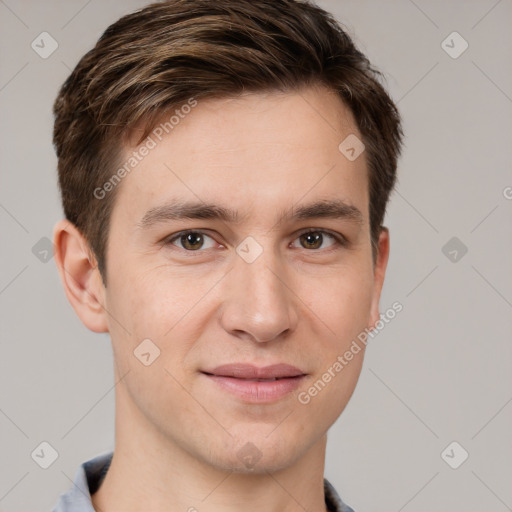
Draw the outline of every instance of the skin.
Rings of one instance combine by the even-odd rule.
[[[175,511],[256,511],[325,510],[323,480],[327,431],[344,409],[353,392],[361,370],[364,349],[305,406],[296,397],[318,380],[363,330],[379,321],[379,301],[389,253],[389,231],[382,229],[375,263],[371,258],[368,183],[365,153],[351,163],[337,148],[350,133],[360,136],[352,115],[336,95],[321,87],[310,87],[298,92],[247,94],[237,98],[201,101],[121,182],[112,215],[107,252],[107,288],[103,286],[93,255],[79,232],[67,221],[58,222],[54,230],[55,257],[68,299],[83,323],[94,332],[110,332],[114,354],[116,389],[116,441],[113,462],[99,491],[93,497],[93,505],[102,512]],[[225,392],[199,371],[232,362],[250,362],[260,367],[285,361],[308,373],[298,390],[272,403],[252,404]],[[146,230],[136,227],[148,209],[176,198],[211,202],[236,210],[246,217],[238,224],[206,219],[164,221]],[[347,218],[290,220],[277,224],[281,210],[323,199],[340,199],[361,210],[361,224]],[[150,338],[162,353],[150,366],[144,366],[132,353],[143,339]],[[166,244],[162,241],[188,228],[202,231],[204,244],[194,251],[178,240]],[[340,233],[348,239],[348,246],[337,246],[327,233],[317,245],[300,234],[306,227]],[[264,252],[252,263],[245,262],[235,250],[247,236],[253,236]],[[250,441],[262,456],[251,470],[236,455]],[[127,144],[126,155],[136,149]]]

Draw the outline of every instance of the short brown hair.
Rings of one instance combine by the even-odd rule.
[[[63,85],[55,102],[54,144],[58,158],[59,183],[65,216],[85,237],[95,255],[103,280],[106,285],[106,251],[110,219],[117,188],[100,201],[92,192],[108,180],[122,153],[122,142],[135,126],[143,126],[142,141],[165,114],[185,103],[192,97],[196,99],[234,96],[241,93],[273,90],[292,91],[304,86],[321,84],[336,92],[352,112],[366,147],[369,182],[369,211],[372,248],[374,257],[389,195],[395,184],[397,163],[402,143],[401,121],[397,109],[380,82],[381,74],[356,47],[349,36],[331,15],[309,1],[295,0],[171,0],[153,4],[123,17],[107,28],[93,49],[82,58]]]

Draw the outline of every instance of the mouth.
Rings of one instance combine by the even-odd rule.
[[[292,377],[277,377],[265,379],[261,378],[255,379],[249,379],[236,377],[232,377],[220,375],[210,374],[207,372],[202,372],[206,375],[229,378],[247,381],[254,382],[273,382],[273,381],[286,379],[299,377],[300,376]]]
[[[248,364],[237,363],[222,366],[200,372],[217,385],[221,390],[229,393],[247,403],[270,403],[278,401],[297,389],[300,384],[307,374],[298,368],[287,364],[277,364],[264,367],[258,367]]]

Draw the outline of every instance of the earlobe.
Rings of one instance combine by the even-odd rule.
[[[382,289],[384,282],[385,274],[389,257],[390,244],[389,231],[386,227],[382,226],[378,242],[378,250],[374,267],[374,285],[370,317],[370,324],[367,328],[372,328],[380,319],[379,303]]]
[[[84,325],[93,332],[108,332],[107,312],[104,307],[105,289],[94,256],[89,248],[87,241],[76,227],[67,220],[61,220],[54,226],[53,238],[55,254],[54,256],[67,298]]]

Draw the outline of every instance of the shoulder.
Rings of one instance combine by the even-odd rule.
[[[329,512],[356,512],[350,507],[344,503],[333,486],[328,480],[324,478],[324,487],[325,501],[327,508]]]

